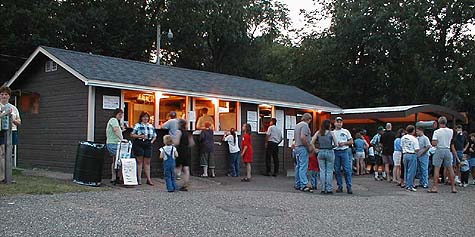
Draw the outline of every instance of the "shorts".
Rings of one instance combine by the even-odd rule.
[[[401,164],[402,156],[402,152],[400,151],[394,151],[393,154],[393,164],[396,166],[400,166]]]
[[[367,160],[366,161],[367,164],[374,165],[375,163],[375,157],[373,156],[368,156]]]
[[[384,164],[383,161],[382,157],[379,155],[375,155],[375,164],[379,166],[383,165]]]
[[[109,152],[110,156],[115,157],[117,153],[117,144],[106,144],[107,151]]]
[[[152,147],[151,140],[146,140],[144,141],[140,139],[135,139],[132,148],[133,152],[136,157],[140,157],[151,158],[152,156]]]
[[[364,159],[365,157],[365,152],[356,152],[355,158],[358,159]]]
[[[17,145],[18,143],[18,131],[12,131],[12,145]],[[6,143],[5,140],[5,131],[1,131],[0,134],[0,145],[2,145]]]
[[[208,166],[208,168],[213,169],[215,168],[215,163],[214,154],[215,153],[211,152],[200,153],[200,165],[203,166]]]
[[[439,167],[443,166],[444,167],[448,167],[452,166],[453,162],[453,156],[449,149],[436,149],[433,157],[432,162],[435,167]]]
[[[469,166],[470,168],[474,168],[475,166],[475,157],[471,157],[469,160]]]
[[[392,165],[393,163],[392,155],[382,155],[382,158],[383,164],[388,164]]]

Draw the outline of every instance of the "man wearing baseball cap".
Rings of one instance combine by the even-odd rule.
[[[343,191],[341,172],[341,168],[343,168],[345,175],[345,180],[347,188],[347,193],[352,195],[352,161],[349,155],[349,150],[348,152],[349,146],[353,145],[353,139],[350,132],[342,127],[343,125],[343,118],[338,116],[335,120],[335,128],[334,133],[336,138],[338,142],[337,146],[335,149],[335,171],[338,189],[335,191],[338,193]]]

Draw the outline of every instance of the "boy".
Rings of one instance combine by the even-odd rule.
[[[163,137],[163,141],[165,145],[164,147],[160,148],[160,159],[163,159],[164,177],[165,175],[166,187],[168,192],[173,192],[178,190],[178,187],[176,183],[175,167],[176,163],[175,161],[178,156],[178,153],[173,145],[173,140],[171,136],[170,135],[166,135]]]

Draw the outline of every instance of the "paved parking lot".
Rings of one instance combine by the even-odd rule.
[[[156,185],[152,187],[145,185],[135,188],[116,187],[112,191],[33,196],[13,196],[0,198],[0,236],[196,236],[302,236],[334,236],[338,235],[351,236],[443,236],[447,235],[472,236],[475,230],[475,186],[460,188],[457,194],[451,194],[449,186],[442,185],[438,194],[429,194],[421,189],[416,192],[407,192],[391,183],[374,181],[368,176],[354,178],[354,195],[345,194],[321,195],[318,191],[312,194],[293,190],[292,185],[293,179],[288,177],[270,177],[258,176],[250,183],[240,182],[238,178],[220,177],[213,179],[192,178],[193,184],[189,192],[166,193],[162,180],[155,180]]]

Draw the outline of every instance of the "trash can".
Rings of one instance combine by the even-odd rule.
[[[78,146],[75,165],[73,177],[73,182],[83,185],[94,186],[101,186],[102,172],[105,148],[105,145],[103,144],[87,141],[80,141]]]

